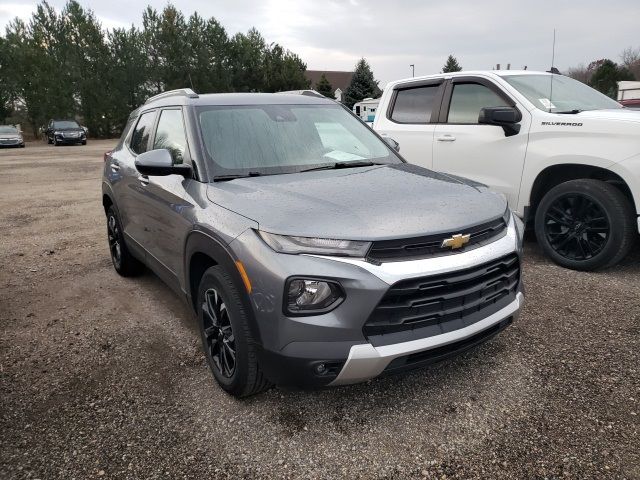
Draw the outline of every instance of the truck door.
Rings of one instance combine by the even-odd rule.
[[[432,168],[432,159],[433,137],[445,83],[444,79],[406,83],[385,94],[391,96],[388,102],[388,107],[386,112],[379,109],[375,118],[374,129],[383,136],[388,136],[399,142],[401,155],[410,162],[428,168]],[[379,105],[387,105],[387,100],[383,99]]]
[[[526,109],[519,105],[495,84],[487,79],[478,77],[457,77],[450,80],[445,89],[439,121],[434,131],[433,154],[433,169],[469,178],[484,184],[506,195],[511,207],[516,209],[527,145],[530,122],[530,115]],[[501,126],[478,124],[478,116],[483,107],[514,106],[520,110],[522,115],[520,133],[507,137]]]

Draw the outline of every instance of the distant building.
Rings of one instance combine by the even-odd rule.
[[[368,123],[373,123],[380,99],[367,98],[359,102],[356,102],[353,107],[353,112],[365,122]]]
[[[335,92],[335,100],[342,102],[344,99],[344,94],[352,79],[354,72],[342,71],[328,71],[306,70],[305,75],[307,79],[311,82],[310,88],[315,89],[316,85],[319,81],[323,73],[331,85]]]

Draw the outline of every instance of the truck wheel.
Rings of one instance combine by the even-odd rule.
[[[115,209],[112,205],[107,211],[107,230],[110,253],[113,265],[118,274],[125,277],[134,276],[140,273],[143,269],[143,264],[130,253],[125,243],[121,223]]]
[[[565,182],[549,190],[542,199],[537,209],[535,219],[535,231],[538,242],[546,253],[555,263],[570,269],[588,271],[605,268],[615,265],[627,255],[634,243],[636,234],[633,211],[629,201],[616,187],[603,181],[588,179],[579,179]]]
[[[197,310],[203,348],[210,368],[218,384],[228,393],[237,397],[244,397],[258,393],[270,387],[269,383],[264,377],[258,364],[256,347],[251,335],[246,314],[241,301],[240,294],[231,277],[219,266],[214,266],[206,270],[199,285]]]

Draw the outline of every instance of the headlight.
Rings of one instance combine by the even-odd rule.
[[[372,243],[370,242],[307,237],[291,236],[286,236],[269,233],[262,231],[258,231],[259,235],[271,248],[280,253],[295,254],[305,253],[309,254],[330,255],[360,257],[364,257]]]
[[[61,135],[64,133],[60,131],[56,131],[55,130],[54,135]]]
[[[332,281],[319,279],[292,278],[287,281],[285,288],[285,297],[284,306],[285,314],[294,316],[299,315],[308,315],[325,313],[335,308],[344,298],[344,294],[342,289],[338,283]]]

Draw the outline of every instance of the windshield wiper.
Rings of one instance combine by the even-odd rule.
[[[300,170],[301,173],[306,172],[320,170],[340,169],[347,168],[365,167],[369,166],[380,165],[387,165],[384,163],[377,163],[369,161],[355,161],[351,162],[338,162],[326,165]]]
[[[577,114],[582,112],[584,110],[578,109],[572,109],[574,110],[560,111],[554,112],[552,113],[563,114]]]
[[[222,175],[214,176],[214,182],[217,181],[224,181],[236,179],[241,178],[255,177],[262,176],[263,174],[259,172],[255,171],[252,171],[245,174],[234,174]]]

